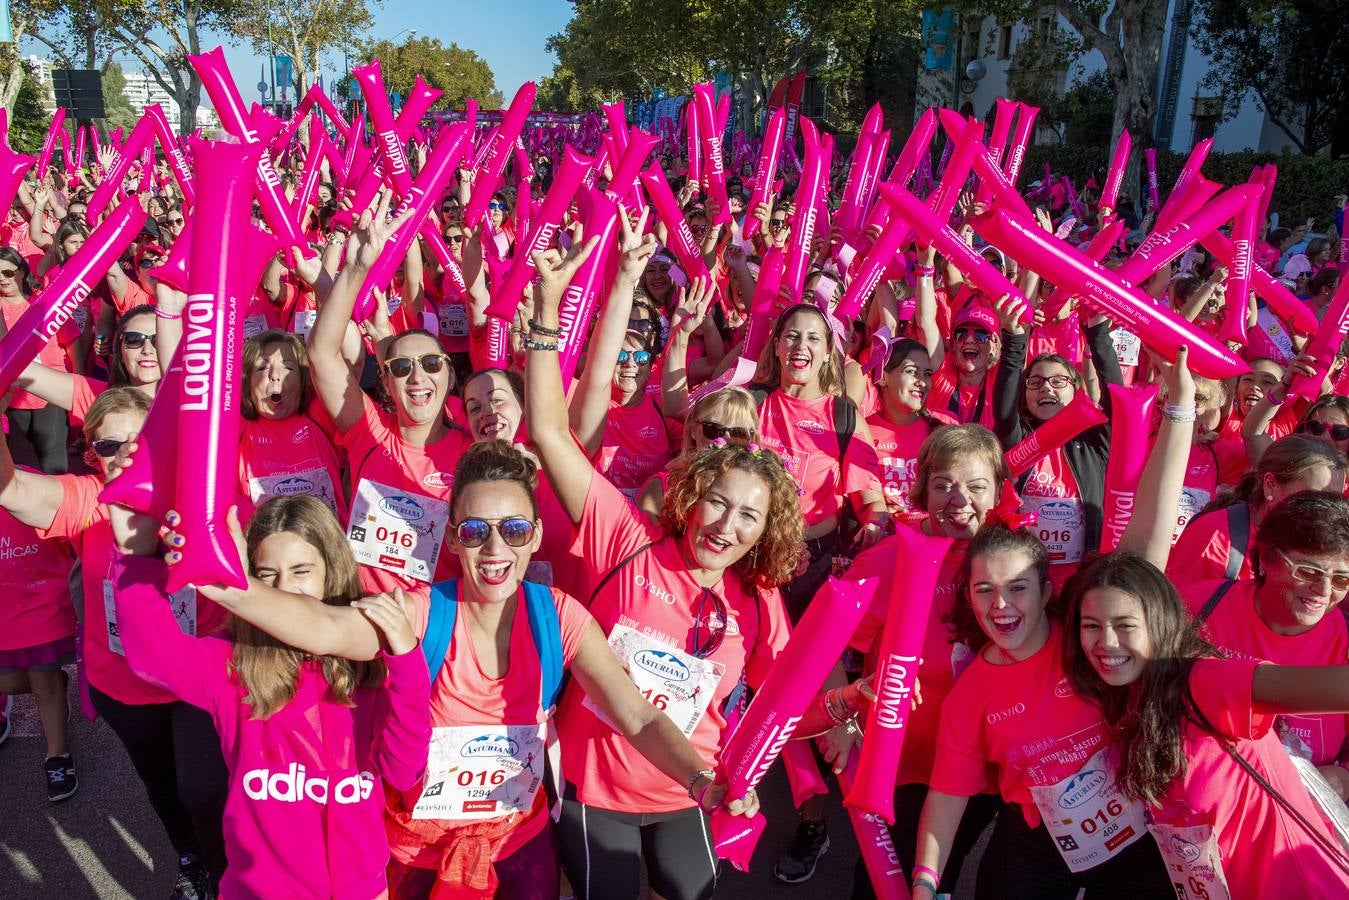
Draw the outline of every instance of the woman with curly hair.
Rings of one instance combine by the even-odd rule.
[[[727,711],[743,698],[741,687],[759,685],[788,639],[788,628],[777,585],[791,577],[801,545],[802,527],[795,484],[776,455],[749,445],[717,444],[678,460],[670,472],[659,523],[653,523],[597,472],[570,434],[557,355],[560,299],[578,265],[595,248],[593,238],[564,261],[553,252],[536,255],[535,319],[530,322],[525,402],[531,435],[552,486],[577,528],[576,542],[593,589],[583,599],[632,679],[651,703],[674,722],[704,759],[715,759],[727,728]],[[603,716],[584,690],[573,684],[561,698],[559,721],[566,784],[559,832],[564,868],[579,897],[631,897],[639,893],[644,862],[652,891],[666,898],[708,897],[715,888],[718,873],[706,816],[696,799],[712,780],[712,771],[699,772],[687,785],[673,785]]]

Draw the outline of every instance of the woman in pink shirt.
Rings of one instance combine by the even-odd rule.
[[[1327,594],[1316,572],[1349,571],[1349,501],[1339,491],[1302,491],[1273,506],[1260,526],[1254,548],[1253,580],[1192,582],[1180,591],[1203,636],[1226,655],[1293,665],[1329,665],[1349,662],[1349,633],[1344,616],[1335,612],[1347,592],[1332,585]],[[1339,714],[1324,716],[1283,716],[1278,731],[1290,753],[1314,764],[1342,801],[1349,793],[1349,729],[1349,718]]]
[[[759,685],[786,641],[788,627],[776,585],[790,577],[800,546],[801,527],[795,488],[777,456],[754,447],[714,446],[693,456],[671,473],[659,526],[623,500],[618,490],[597,474],[569,432],[557,355],[558,306],[573,273],[597,243],[593,238],[563,261],[554,251],[534,257],[538,271],[526,374],[526,403],[532,437],[556,493],[578,529],[577,542],[590,579],[589,609],[642,694],[686,735],[703,758],[715,758],[742,685]],[[574,685],[563,696],[559,717],[566,785],[560,831],[563,861],[573,888],[586,898],[633,897],[639,892],[644,861],[652,891],[669,898],[706,897],[716,887],[717,867],[702,807],[640,756],[634,744],[606,718],[601,707]]]
[[[1291,434],[1276,441],[1262,456],[1258,467],[1243,478],[1231,495],[1209,506],[1205,512],[1189,521],[1178,539],[1166,571],[1178,586],[1217,579],[1251,579],[1256,534],[1267,512],[1292,494],[1307,490],[1344,492],[1347,464],[1344,457],[1324,442],[1306,435]]]
[[[405,598],[383,595],[362,600],[356,566],[333,512],[316,497],[277,497],[261,505],[249,524],[244,552],[252,576],[277,590],[316,597],[333,606],[356,606],[377,630],[382,650],[375,663],[355,662],[330,656],[313,657],[238,618],[231,622],[231,637],[194,638],[181,632],[162,586],[166,567],[157,560],[124,558],[117,577],[116,607],[128,662],[137,673],[211,715],[229,771],[229,793],[224,812],[224,830],[229,866],[219,888],[222,897],[371,898],[387,896],[388,845],[383,836],[384,786],[402,791],[416,785],[425,771],[430,734],[429,685]],[[154,553],[159,540],[152,526],[144,552]],[[226,589],[202,587],[204,593],[222,594]]]
[[[1247,900],[1270,897],[1337,897],[1349,894],[1349,859],[1274,732],[1277,714],[1349,710],[1349,666],[1285,667],[1248,660],[1214,660],[1212,648],[1197,638],[1176,589],[1156,567],[1136,554],[1118,553],[1089,564],[1069,587],[1067,623],[1078,639],[1064,642],[1065,663],[1074,691],[1099,703],[1112,730],[1112,743],[1120,759],[1119,782],[1126,795],[1148,804],[1149,824],[1179,894]],[[1321,591],[1349,589],[1349,571],[1317,572],[1316,579]]]
[[[1293,376],[1297,374],[1314,376],[1316,371],[1309,358],[1299,355],[1290,364],[1279,384],[1268,390],[1246,417],[1242,429],[1246,450],[1252,465],[1258,464],[1261,455],[1274,439],[1274,428],[1284,414],[1282,410],[1286,401],[1286,390]],[[1332,366],[1331,375],[1322,383],[1319,397],[1301,412],[1292,430],[1296,433],[1305,433],[1324,441],[1343,454],[1349,454],[1349,397],[1330,392],[1335,381],[1335,370]]]

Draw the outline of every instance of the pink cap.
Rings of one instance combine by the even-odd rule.
[[[993,311],[986,306],[973,303],[964,307],[955,314],[952,325],[953,330],[964,325],[974,325],[982,328],[993,334],[997,334],[999,330],[999,322]]]

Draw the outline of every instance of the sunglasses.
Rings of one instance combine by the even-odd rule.
[[[1040,389],[1047,384],[1055,389],[1063,389],[1073,384],[1073,380],[1069,376],[1063,375],[1053,375],[1048,377],[1036,376],[1031,376],[1026,379],[1025,385],[1028,390],[1035,391]]]
[[[655,320],[648,318],[634,319],[630,318],[628,321],[628,330],[633,331],[645,331],[654,330],[656,326]]]
[[[473,549],[483,546],[490,538],[491,533],[494,529],[508,546],[516,548],[524,546],[532,541],[536,530],[534,521],[521,517],[510,517],[497,520],[488,520],[480,518],[468,518],[455,525],[456,540],[465,548]]]
[[[1281,551],[1275,550],[1288,566],[1292,577],[1299,582],[1319,584],[1322,579],[1327,579],[1335,592],[1349,590],[1349,572],[1332,572],[1310,564],[1298,563],[1291,559]]]
[[[1328,433],[1333,441],[1342,441],[1349,440],[1349,425],[1328,425],[1319,421],[1313,420],[1301,423],[1295,429],[1297,433],[1306,434],[1318,437],[1324,436]]]
[[[972,338],[978,343],[982,344],[991,341],[992,337],[991,333],[981,329],[958,328],[953,331],[953,336],[954,340],[959,341],[968,338]]]
[[[441,208],[441,213],[450,213],[458,210],[459,206],[456,204],[452,204],[450,205],[446,205]]]
[[[106,438],[93,441],[89,444],[96,454],[103,458],[111,458],[115,456],[118,451],[127,441],[124,439],[116,439]]]
[[[129,349],[139,349],[148,341],[153,341],[155,337],[155,333],[144,333],[132,331],[126,331],[121,334],[120,340],[123,346]]]
[[[772,218],[774,219],[770,219],[769,228],[775,230],[779,230],[785,227],[787,221],[785,218],[781,219]]]
[[[0,269],[0,277],[12,279],[16,277],[18,273],[17,269],[10,268],[8,269]]]
[[[418,357],[407,357],[403,356],[390,358],[385,363],[386,370],[394,377],[400,379],[409,377],[412,373],[414,368],[418,366],[428,375],[434,375],[440,372],[450,360],[447,354],[426,354]]]
[[[649,351],[641,350],[633,351],[621,350],[618,355],[618,365],[624,365],[631,359],[637,366],[648,365],[651,361],[652,355]]]
[[[503,203],[492,201],[494,202],[489,202],[488,207],[489,210],[498,210],[503,211],[506,209],[506,205]]]
[[[694,625],[694,658],[705,659],[717,651],[723,642],[726,630],[727,612],[725,605],[721,598],[709,588],[703,588]],[[709,600],[712,605],[712,617],[707,616],[707,607]],[[700,637],[700,633],[706,631],[706,637]]]
[[[725,426],[709,420],[698,420],[697,424],[699,425],[705,438],[711,441],[726,438],[747,443],[753,440],[753,434],[748,428]]]
[[[183,225],[185,220],[180,217],[175,218],[166,218],[157,220],[159,225],[164,226],[174,226]]]
[[[158,265],[161,261],[159,257],[143,257],[138,264],[140,269],[144,270],[148,270]]]
[[[445,239],[448,243],[457,244],[463,243],[464,237],[461,233],[456,235],[449,235],[445,236]]]

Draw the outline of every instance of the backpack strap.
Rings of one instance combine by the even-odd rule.
[[[1226,518],[1231,541],[1224,576],[1228,580],[1237,578],[1244,563],[1250,534],[1251,518],[1251,510],[1248,503],[1238,503],[1227,507]]]
[[[620,561],[608,572],[602,577],[593,590],[586,604],[588,610],[592,606],[601,589],[611,580],[616,573],[637,557],[653,546],[651,542],[644,544]]]
[[[761,407],[768,396],[771,392],[771,388],[767,385],[760,383],[752,383],[746,386],[746,390],[750,393],[754,400],[756,408]]]
[[[443,664],[451,641],[457,616],[458,600],[457,580],[452,579],[433,584],[430,589],[427,625],[422,642],[423,653],[430,673],[430,681],[434,683]]]
[[[1223,582],[1214,592],[1201,609],[1194,619],[1194,624],[1199,625],[1204,623],[1216,609],[1223,598],[1236,582],[1233,578]]]
[[[839,447],[839,457],[840,465],[846,456],[846,452],[857,425],[857,407],[851,399],[845,395],[835,396],[832,403],[833,419],[833,424]]]
[[[525,580],[523,584],[529,626],[540,664],[541,676],[541,708],[546,711],[555,707],[563,680],[563,650],[561,640],[560,621],[552,594],[547,586]]]

